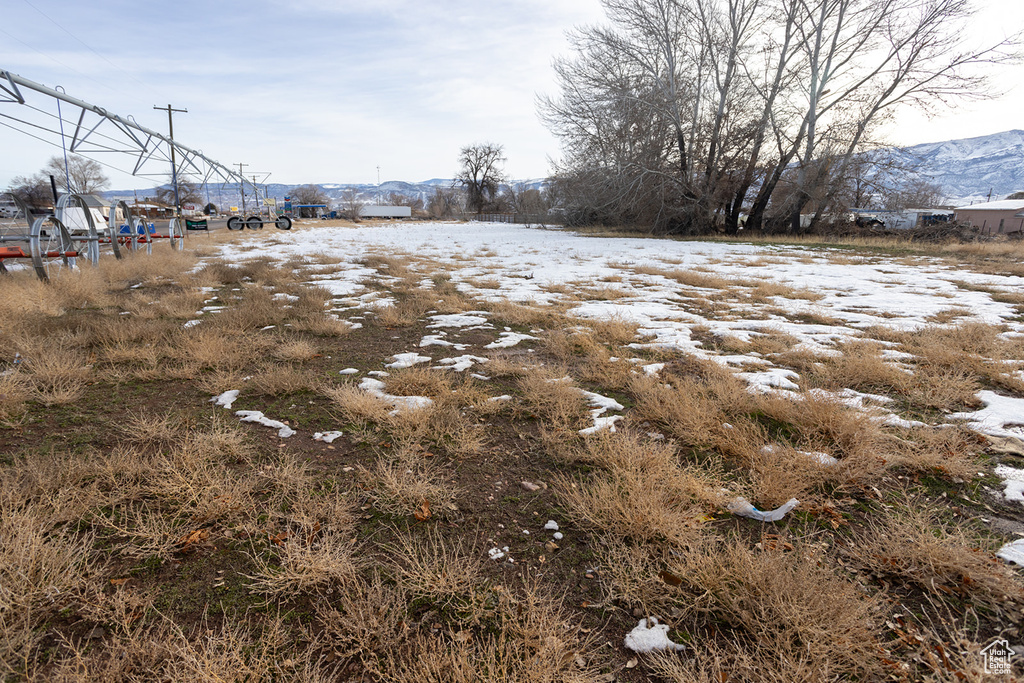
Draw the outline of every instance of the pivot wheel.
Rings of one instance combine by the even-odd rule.
[[[78,254],[75,244],[66,228],[60,221],[50,216],[36,218],[31,227],[29,245],[34,268],[39,278],[44,281],[48,281],[57,276],[62,270],[75,268]]]
[[[168,231],[168,239],[172,248],[176,250],[180,250],[184,248],[184,241],[185,237],[182,228],[178,219],[172,219],[169,224]]]

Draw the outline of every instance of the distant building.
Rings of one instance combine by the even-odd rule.
[[[955,209],[956,220],[978,228],[983,234],[1007,234],[1024,232],[1024,200],[1000,200],[959,207]]]
[[[366,218],[407,218],[412,216],[412,208],[408,206],[391,206],[369,205],[365,205],[360,208],[360,216]]]
[[[953,219],[953,211],[949,210],[929,208],[911,208],[899,211],[879,210],[851,209],[851,215],[853,220],[860,225],[871,226],[883,226],[889,229],[905,230],[947,222]]]

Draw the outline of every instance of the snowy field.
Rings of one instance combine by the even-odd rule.
[[[487,223],[407,223],[360,227],[312,227],[273,235],[271,251],[263,234],[220,251],[228,261],[272,254],[277,259],[320,257],[338,262],[323,269],[314,282],[335,293],[338,314],[377,309],[392,303],[366,284],[378,272],[359,263],[370,255],[404,256],[412,269],[422,268],[425,274],[441,267],[468,296],[538,304],[568,303],[571,317],[626,320],[638,324],[644,339],[633,346],[655,345],[710,359],[737,370],[756,392],[799,390],[800,375],[789,368],[779,367],[758,352],[722,353],[706,346],[693,331],[746,343],[764,335],[787,335],[797,341],[793,349],[821,356],[838,355],[837,342],[871,339],[882,345],[895,345],[870,336],[879,329],[910,331],[945,323],[977,322],[1004,327],[1002,338],[1024,337],[1024,328],[1011,304],[993,300],[993,292],[1019,293],[1024,287],[1024,278],[981,274],[953,267],[935,258],[866,256],[839,249],[580,236],[569,231]],[[1024,400],[984,391],[977,394],[984,410],[950,415],[992,435],[1024,437]],[[908,422],[886,412],[879,397],[847,389],[836,397],[853,405],[875,404],[870,409],[890,424],[908,426]],[[881,353],[895,367],[910,372],[907,353],[892,349]],[[1011,371],[1024,380],[1023,361]]]

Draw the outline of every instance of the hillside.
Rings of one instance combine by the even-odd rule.
[[[944,188],[948,203],[956,205],[1001,198],[1024,189],[1024,130],[1013,130],[995,134],[884,150],[899,165],[917,170]],[[361,201],[374,204],[394,193],[426,202],[438,187],[450,187],[454,181],[450,179],[434,178],[419,182],[391,180],[378,185],[369,183],[355,184],[323,183],[319,185],[333,202],[337,202],[351,189],[356,190]],[[209,200],[221,206],[237,205],[239,195],[236,184],[215,184],[208,187]],[[271,183],[266,186],[271,197],[283,198],[299,185]],[[103,193],[109,199],[132,199],[136,193],[131,190],[115,190]],[[526,187],[540,189],[546,183],[543,178],[515,182]]]
[[[917,145],[893,150],[897,157],[908,165],[915,166],[924,174],[943,187],[951,204],[967,204],[988,199],[990,194],[992,199],[1000,199],[1016,191],[1024,190],[1024,130],[1012,130],[990,135]]]

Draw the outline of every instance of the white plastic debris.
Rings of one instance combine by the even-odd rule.
[[[210,402],[214,402],[218,406],[220,406],[226,409],[231,409],[233,403],[237,398],[239,394],[239,390],[228,390],[217,396],[210,399]]]
[[[799,504],[798,500],[794,498],[788,501],[780,507],[770,511],[761,511],[756,508],[744,497],[740,496],[729,502],[726,507],[733,514],[765,522],[772,522],[779,521]]]
[[[344,434],[340,431],[329,431],[327,432],[316,432],[313,436],[314,440],[324,442],[329,444]]]
[[[1019,539],[1003,546],[996,552],[996,556],[1009,562],[1024,566],[1024,539]]]
[[[637,626],[625,636],[624,643],[626,648],[639,653],[647,653],[662,650],[681,651],[685,649],[684,645],[673,642],[668,637],[669,625],[659,623],[656,617],[651,616],[640,620]]]
[[[241,410],[234,413],[241,421],[258,423],[271,428],[278,429],[278,438],[287,438],[297,433],[287,425],[279,421],[269,419],[260,411],[255,411]]]
[[[557,522],[553,520],[548,520],[544,527],[545,530],[555,531],[559,531],[559,526]]]

